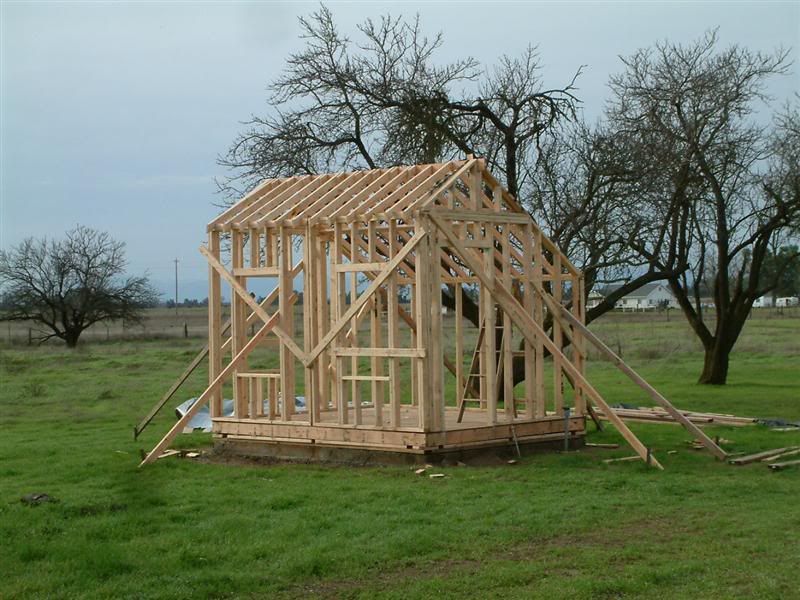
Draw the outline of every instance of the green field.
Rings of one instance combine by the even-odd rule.
[[[170,458],[138,470],[139,448],[149,449],[175,419],[165,411],[137,443],[131,429],[195,353],[199,339],[91,342],[72,352],[56,347],[5,346],[0,357],[0,598],[31,597],[183,597],[600,598],[800,598],[796,570],[800,560],[800,469],[772,472],[760,464],[737,468],[717,462],[707,453],[689,449],[686,432],[677,426],[632,424],[632,429],[655,452],[666,471],[650,470],[640,463],[603,464],[605,458],[631,455],[630,449],[538,454],[512,465],[444,467],[445,479],[416,476],[407,467],[353,468],[306,465],[255,466],[227,465]],[[711,388],[694,384],[703,360],[682,319],[673,313],[670,322],[658,315],[614,315],[591,326],[679,407],[800,421],[800,318],[763,315],[749,321],[733,359],[729,386]],[[762,426],[707,428],[708,433],[731,440],[726,450],[746,453],[800,442],[800,432],[774,432]],[[651,404],[611,365],[594,359],[587,368],[590,378],[609,401]],[[21,496],[44,491],[60,501],[34,507],[20,503]],[[209,435],[193,434],[178,438],[182,448],[209,445]],[[590,426],[589,442],[622,441],[612,428],[599,434]],[[181,400],[202,390],[204,373],[199,372],[181,393]]]

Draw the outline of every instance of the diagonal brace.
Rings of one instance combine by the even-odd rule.
[[[211,396],[226,380],[229,376],[253,350],[267,333],[275,327],[281,316],[279,312],[275,312],[253,336],[242,349],[220,373],[183,416],[173,426],[144,459],[139,466],[151,463],[167,448],[174,438],[188,423],[195,414],[207,403]]]
[[[271,319],[270,315],[251,297],[247,291],[221,263],[202,245],[199,250],[206,258],[210,266],[224,279],[230,284],[232,289],[265,323]],[[299,360],[307,366],[309,363],[306,359],[306,354],[297,345],[288,333],[277,325],[273,325],[272,330],[295,356]]]
[[[309,354],[304,364],[308,366],[315,361],[320,354],[347,325],[360,309],[372,296],[395,270],[400,263],[410,254],[421,240],[427,235],[427,231],[420,229],[380,272],[364,292],[352,303],[350,307],[336,323],[332,324],[329,331],[325,336]]]
[[[727,453],[696,425],[687,418],[670,402],[644,379],[569,311],[550,297],[538,284],[532,283],[536,293],[541,296],[550,311],[562,326],[562,330],[572,342],[572,334],[570,325],[579,331],[618,368],[640,387],[660,406],[686,429],[706,446],[718,459],[724,460],[728,457]]]
[[[610,420],[643,461],[648,462],[660,469],[664,469],[656,459],[618,416],[611,418],[613,412],[603,398],[584,376],[569,360],[534,319],[528,315],[510,291],[495,282],[494,286],[484,271],[484,267],[474,253],[464,246],[450,227],[434,214],[430,213],[428,215],[436,226],[445,236],[453,249],[458,253],[470,269],[475,274],[501,307],[519,327],[523,335],[529,343],[535,344],[539,339],[552,355],[561,359],[564,368],[586,391],[589,396],[608,414]]]

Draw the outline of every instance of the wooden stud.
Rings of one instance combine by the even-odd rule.
[[[336,391],[335,393],[338,411],[338,424],[343,425],[349,423],[349,404],[344,380],[345,372],[345,362],[340,356],[336,356],[335,363],[334,382]],[[342,322],[346,309],[346,289],[344,275],[332,267],[331,272],[333,288],[332,292],[332,310],[336,322]],[[344,240],[344,232],[341,223],[335,223],[333,267],[342,263],[344,256],[343,244]],[[344,337],[337,332],[334,337],[340,345],[344,342]],[[332,327],[329,331],[333,331]]]
[[[486,401],[487,413],[487,424],[492,425],[497,423],[496,371],[497,365],[496,328],[496,313],[494,299],[490,291],[495,282],[495,274],[494,245],[486,248],[483,253],[484,259],[483,267],[488,275],[489,284],[484,284],[481,288],[482,297],[481,304],[485,306],[483,315],[484,339],[483,359],[481,362],[483,377],[485,384],[482,394]],[[488,237],[492,235],[489,229],[494,226],[488,223],[484,234]]]
[[[507,422],[513,422],[516,411],[514,395],[513,368],[512,333],[513,329],[510,315],[503,310],[503,334],[502,341],[503,363],[503,393],[505,417]],[[512,267],[511,262],[510,243],[508,227],[503,227],[502,251],[502,264],[503,284],[507,289],[511,289],[512,285],[511,273]],[[497,194],[497,203],[499,207],[499,194]]]
[[[455,353],[456,403],[460,408],[464,406],[464,400],[466,392],[463,369],[464,356],[463,303],[463,290],[461,282],[453,286],[455,301]]]
[[[222,306],[220,277],[213,268],[209,267],[208,323],[208,351],[209,361],[208,376],[210,385],[222,370],[221,331]],[[212,393],[209,407],[211,419],[222,415],[222,393],[218,390]],[[209,235],[208,245],[209,251],[216,259],[220,260],[220,236],[218,231],[211,231]]]
[[[545,417],[547,406],[544,378],[544,348],[543,341],[537,338],[533,344],[535,353],[534,372],[535,407],[534,414],[535,418]],[[541,284],[544,265],[544,256],[542,250],[542,234],[535,231],[533,246],[534,255],[533,276],[531,281],[534,287]],[[533,320],[538,323],[544,323],[544,309],[542,299],[538,294],[534,294],[533,303]]]
[[[525,280],[523,296],[524,309],[529,316],[535,318],[533,303],[534,293],[531,282],[534,280],[533,251],[534,236],[532,227],[528,223],[523,236],[523,266],[525,274]],[[533,347],[526,338],[523,343],[525,371],[525,417],[533,420],[535,413],[535,356]]]
[[[438,233],[435,229],[431,233],[429,245],[429,254],[430,274],[429,278],[430,286],[430,319],[431,327],[429,369],[430,367],[431,388],[432,428],[437,431],[445,429],[445,409],[443,364],[444,358],[442,317],[442,286],[441,282],[442,264],[441,258],[442,252],[439,244]]]
[[[354,423],[356,426],[361,425],[362,419],[362,403],[360,395],[360,388],[357,379],[351,379],[351,396],[354,412]],[[359,261],[358,244],[354,241],[360,238],[359,223],[354,221],[350,225],[350,261],[352,265]],[[354,306],[358,298],[358,290],[357,292],[358,279],[356,270],[349,273],[350,285],[350,307]],[[359,324],[357,314],[354,313],[351,322],[351,328],[354,334],[351,339],[351,344],[354,348],[358,346],[358,328]],[[355,377],[358,373],[359,367],[359,362],[358,357],[354,356],[351,359],[351,376]]]
[[[557,415],[563,415],[564,408],[563,393],[563,367],[562,362],[558,356],[553,355],[553,375],[554,409]],[[561,275],[562,271],[561,260],[561,252],[554,253],[553,264],[558,277],[551,282],[552,288],[552,297],[555,303],[560,306],[562,301],[563,287]],[[563,348],[563,341],[561,325],[559,320],[554,317],[553,322],[553,341],[559,349]]]
[[[430,242],[421,219],[416,219],[415,224],[418,228],[415,238],[419,237],[420,241],[417,246],[415,267],[416,275],[416,283],[413,291],[415,300],[416,320],[416,346],[418,350],[424,351],[430,346],[430,285],[429,280],[430,268]],[[430,364],[427,356],[422,356],[416,360],[416,375],[417,379],[415,392],[417,401],[419,425],[424,431],[430,431],[432,426],[431,416]],[[402,251],[395,256],[394,261],[401,255]]]
[[[375,407],[375,427],[383,427],[383,421],[384,388],[382,379],[383,371],[382,367],[383,361],[377,355],[373,354],[370,363],[370,374],[375,378],[371,386],[371,392],[372,402]],[[382,343],[381,320],[381,294],[373,295],[372,309],[370,315],[370,342],[373,347],[380,347]],[[376,262],[378,257],[376,246],[376,222],[371,220],[368,224],[368,252],[370,261]]]
[[[291,235],[281,226],[278,231],[280,243],[279,250],[279,266],[280,272],[278,285],[279,291],[278,301],[281,318],[281,325],[291,339],[291,327],[293,319],[289,313],[292,310],[288,299],[292,292],[293,281],[290,277],[290,271],[292,255]],[[294,356],[284,341],[281,346],[279,357],[281,377],[281,407],[280,412],[282,420],[288,420],[294,411],[295,386],[294,373]]]
[[[399,344],[399,329],[398,314],[399,306],[397,278],[397,274],[394,270],[388,279],[387,304],[387,335],[389,347],[396,348]],[[391,415],[391,423],[394,428],[398,428],[401,424],[401,397],[400,364],[396,357],[392,357],[389,361],[389,399]],[[389,259],[393,258],[395,251],[394,244],[397,238],[397,220],[390,220],[388,233],[390,252]]]
[[[232,325],[231,330],[232,344],[231,348],[233,355],[238,354],[245,345],[246,337],[246,309],[241,297],[236,294],[232,294],[231,303],[231,317]],[[245,385],[236,377],[234,372],[233,385],[234,414],[238,419],[247,416],[247,399],[248,391]],[[233,231],[231,235],[231,263],[232,269],[242,268],[243,259],[243,237],[240,231]],[[234,277],[236,284],[246,291],[246,278]],[[247,368],[246,357],[242,362],[242,368]]]

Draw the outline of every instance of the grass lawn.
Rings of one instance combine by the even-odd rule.
[[[734,468],[688,447],[682,427],[631,423],[632,428],[655,452],[666,470],[658,473],[637,462],[603,464],[603,458],[633,454],[626,448],[535,455],[508,467],[443,467],[444,480],[416,476],[408,468],[352,468],[305,465],[233,466],[169,458],[138,470],[139,448],[150,449],[174,419],[165,411],[137,443],[132,440],[133,426],[195,354],[198,340],[92,343],[72,352],[53,346],[38,348],[5,347],[0,357],[0,597],[348,597],[660,598],[800,598],[800,469],[772,472],[760,464]],[[653,384],[680,407],[800,421],[800,319],[755,319],[749,322],[732,363],[730,384],[719,388],[695,385],[702,359],[680,318],[649,323],[640,317],[600,321],[595,329]],[[800,432],[779,433],[757,426],[707,428],[708,433],[732,440],[727,450],[749,452],[800,442]],[[606,362],[589,364],[589,377],[609,401],[652,404]],[[47,492],[58,502],[27,507],[19,499],[29,492]],[[613,429],[598,434],[590,424],[589,442],[623,441]],[[208,434],[179,437],[178,445],[196,447],[211,443]],[[198,374],[181,394],[181,400],[203,390],[203,374]]]

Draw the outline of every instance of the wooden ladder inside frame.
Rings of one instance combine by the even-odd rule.
[[[464,388],[462,391],[457,422],[461,424],[468,401],[482,403],[486,400],[480,398],[480,380],[483,376],[479,367],[481,347],[483,343],[483,339],[485,332],[485,323],[482,323],[476,342],[475,347],[469,369],[464,382]]]

